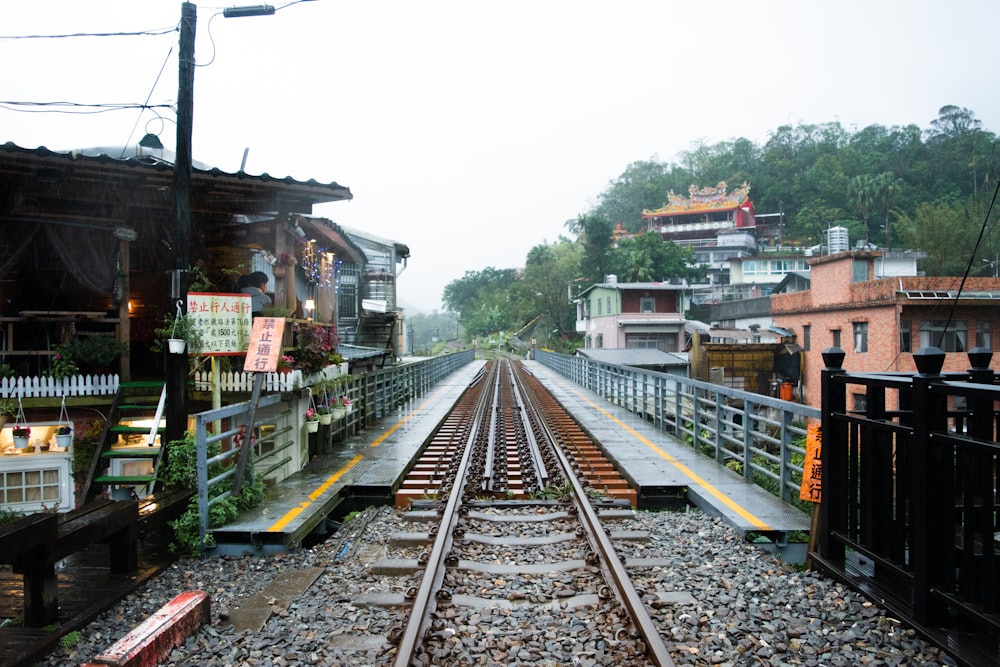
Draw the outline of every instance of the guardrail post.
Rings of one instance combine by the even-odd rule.
[[[918,372],[913,379],[913,434],[911,442],[903,445],[912,448],[912,489],[910,523],[912,527],[911,565],[913,569],[913,611],[918,622],[935,624],[943,620],[944,606],[933,599],[932,590],[935,585],[945,581],[947,564],[953,551],[953,506],[954,502],[952,449],[934,445],[932,433],[944,431],[947,426],[947,395],[936,396],[930,389],[932,384],[939,381],[945,353],[936,347],[919,348],[913,355]]]
[[[842,366],[846,354],[838,347],[829,347],[821,353],[826,367],[821,372],[821,411],[822,417],[821,432],[821,487],[819,552],[824,559],[842,563],[846,555],[844,543],[831,538],[834,531],[847,531],[847,493],[848,431],[846,423],[834,415],[843,415],[846,411],[846,385],[835,382],[836,376],[846,373]]]

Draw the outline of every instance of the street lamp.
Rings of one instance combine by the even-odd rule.
[[[191,198],[193,103],[195,33],[198,10],[193,3],[183,2],[182,6],[179,41],[179,63],[176,148],[173,175],[173,185],[175,204],[175,220],[173,240],[173,253],[174,265],[171,273],[170,304],[183,303],[182,310],[186,310],[185,298],[188,283],[186,275],[189,264],[189,251],[191,231]],[[165,387],[166,393],[165,417],[166,424],[162,445],[183,438],[187,425],[187,355],[167,354]],[[227,17],[242,17],[274,14],[274,7],[267,5],[224,9],[223,15]]]

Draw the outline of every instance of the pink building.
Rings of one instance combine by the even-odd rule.
[[[688,288],[683,285],[656,282],[618,283],[614,276],[607,276],[606,282],[593,285],[580,293],[578,300],[577,331],[584,334],[586,349],[655,349],[667,352],[681,352],[684,348],[684,338],[683,293]]]
[[[852,372],[916,371],[911,353],[921,347],[937,346],[947,353],[943,371],[965,371],[970,366],[965,352],[974,347],[986,347],[994,352],[992,368],[1000,368],[997,341],[997,328],[1000,318],[1000,278],[968,278],[963,287],[960,277],[883,276],[881,269],[884,251],[871,251],[850,251],[810,259],[811,278],[809,290],[771,296],[772,315],[775,326],[792,331],[804,351],[801,394],[805,402],[816,407],[820,406],[820,373],[823,367],[821,352],[828,347],[841,347],[846,355],[843,367]],[[857,393],[848,408],[859,407],[865,396]]]

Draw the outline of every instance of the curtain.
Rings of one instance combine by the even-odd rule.
[[[118,241],[110,230],[54,224],[46,224],[45,231],[52,246],[72,277],[89,290],[99,294],[111,294],[117,273],[115,264]]]

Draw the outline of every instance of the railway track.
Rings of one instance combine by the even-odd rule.
[[[670,655],[625,567],[625,558],[616,552],[614,541],[642,536],[606,529],[607,522],[629,517],[635,495],[579,427],[518,362],[501,361],[489,363],[433,437],[397,495],[396,505],[423,507],[408,514],[427,529],[398,537],[398,543],[425,545],[418,559],[420,567],[405,595],[412,607],[406,624],[396,628],[389,640],[397,644],[395,666],[472,664],[485,648],[499,664],[527,660],[544,664],[673,665]]]

